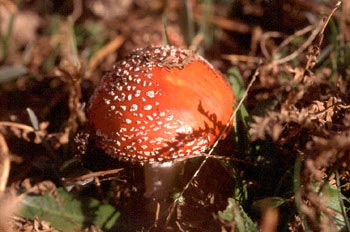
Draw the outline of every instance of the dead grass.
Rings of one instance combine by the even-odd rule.
[[[225,209],[228,198],[235,198],[238,204],[231,214],[246,214],[264,231],[349,231],[350,205],[350,72],[349,68],[350,48],[350,0],[336,1],[234,1],[220,4],[209,1],[205,4],[198,1],[185,4],[181,1],[125,1],[117,8],[109,1],[53,1],[44,5],[39,1],[24,2],[18,5],[9,0],[0,1],[0,231],[57,231],[49,223],[39,218],[28,220],[17,216],[17,197],[8,198],[10,192],[40,194],[44,192],[33,192],[49,180],[52,186],[42,188],[47,192],[68,184],[74,186],[75,192],[83,196],[87,195],[114,205],[125,218],[140,212],[136,202],[143,201],[143,179],[139,167],[113,160],[88,142],[89,135],[81,132],[86,124],[84,107],[103,73],[111,68],[115,61],[135,48],[167,42],[178,46],[194,48],[205,56],[224,73],[233,66],[238,69],[245,94],[236,116],[236,131],[201,160],[192,159],[189,163],[176,198],[170,201],[171,211],[163,215],[157,204],[152,215],[143,211],[141,222],[136,219],[118,227],[124,230],[152,228],[156,231],[197,231],[203,229],[203,220],[212,231],[243,231],[238,222],[224,220],[216,215]],[[285,200],[282,205],[268,207],[261,212],[255,211],[253,202],[278,197]],[[92,178],[88,187],[80,183]],[[212,172],[221,174],[214,179],[210,178]],[[213,161],[210,155],[224,157]],[[94,226],[88,227],[83,231],[94,231]],[[72,176],[72,170],[84,171]]]

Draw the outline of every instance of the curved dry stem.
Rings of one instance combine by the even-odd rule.
[[[279,32],[274,31],[270,31],[265,33],[261,36],[260,48],[264,56],[264,57],[270,59],[271,57],[271,53],[270,55],[266,47],[266,41],[270,38],[279,38],[284,36]]]
[[[0,136],[0,193],[5,191],[6,186],[7,184],[10,171],[10,164],[11,160],[9,154],[9,150],[6,142],[3,135],[1,133]]]
[[[261,59],[261,58],[253,56],[243,55],[231,54],[227,54],[229,55],[222,55],[222,59],[223,58],[230,61],[231,63],[240,62],[244,62],[259,63]]]
[[[279,52],[280,52],[281,49],[290,43],[296,38],[305,34],[315,29],[315,25],[309,25],[297,31],[294,34],[289,36],[281,42],[281,44],[272,52],[275,54]]]
[[[84,181],[90,178],[103,177],[108,175],[112,175],[118,173],[123,170],[123,168],[119,168],[117,169],[108,170],[104,171],[101,171],[90,173],[76,177],[66,178],[61,178],[62,182],[68,183],[73,182]]]
[[[0,128],[1,126],[6,127],[12,127],[17,128],[23,130],[27,132],[33,132],[35,131],[33,127],[31,126],[30,126],[23,124],[14,122],[4,121],[0,121]]]
[[[291,61],[297,57],[311,45],[312,43],[322,30],[323,26],[323,22],[321,20],[320,22],[315,28],[312,32],[310,36],[308,38],[297,50],[290,54],[280,59],[276,60],[273,61],[274,64],[277,65],[283,64],[288,62]]]

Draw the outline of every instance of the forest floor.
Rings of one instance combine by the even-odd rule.
[[[297,0],[178,1],[104,0],[47,1],[33,0],[22,1],[0,0],[0,231],[273,231],[350,231],[350,1],[314,0],[307,1]],[[177,188],[172,195],[161,201],[145,197],[144,167],[139,164],[132,164],[109,157],[92,142],[85,144],[83,157],[74,139],[86,126],[85,106],[104,73],[112,69],[113,64],[137,48],[166,44],[191,49],[204,57],[228,78],[238,100],[242,102],[235,115],[234,130],[223,141],[213,148],[213,155],[188,159],[178,178]]]

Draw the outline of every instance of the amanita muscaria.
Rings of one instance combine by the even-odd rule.
[[[90,125],[95,132],[95,139],[99,147],[112,157],[139,162],[156,162],[171,161],[177,158],[197,154],[204,151],[214,143],[232,115],[235,98],[230,86],[223,76],[208,63],[205,59],[191,51],[170,46],[153,46],[142,49],[137,49],[114,66],[113,70],[104,75],[99,86],[98,86],[90,99],[87,114]]]

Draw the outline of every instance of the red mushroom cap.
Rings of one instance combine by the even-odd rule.
[[[204,151],[213,144],[229,120],[233,110],[232,104],[236,101],[231,87],[220,73],[213,68],[205,59],[188,50],[167,46],[157,46],[136,50],[130,55],[116,64],[113,70],[106,74],[90,99],[87,114],[90,123],[94,131],[97,143],[105,152],[113,157],[129,160],[142,162],[167,161]]]

